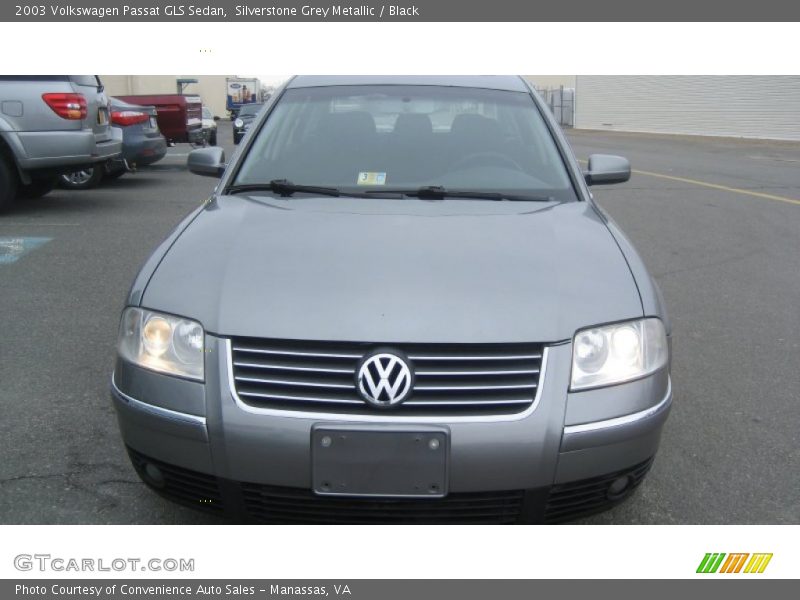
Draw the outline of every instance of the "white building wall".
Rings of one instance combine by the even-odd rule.
[[[800,140],[800,76],[577,76],[575,128],[590,129],[773,139]]]

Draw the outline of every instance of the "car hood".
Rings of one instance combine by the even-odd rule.
[[[437,201],[311,197],[221,196],[209,202],[173,244],[151,278],[142,297],[142,306],[199,320],[208,332],[224,336],[251,336],[294,339],[388,342],[549,342],[570,339],[577,329],[590,325],[643,316],[636,284],[619,248],[602,220],[588,203],[548,203],[453,200]]]

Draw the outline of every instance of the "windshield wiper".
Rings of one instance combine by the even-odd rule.
[[[365,190],[364,194],[396,194],[425,199],[465,198],[470,199],[482,199],[500,201],[526,201],[549,202],[556,200],[551,196],[545,196],[499,192],[468,190],[455,190],[447,189],[441,186],[424,186],[419,188],[399,189],[383,189]]]
[[[296,192],[332,196],[338,197],[344,194],[337,188],[329,187],[321,187],[295,184],[285,179],[273,179],[269,183],[232,185],[227,188],[226,193],[231,194],[244,193],[256,191],[270,191],[284,197],[290,196]]]
[[[268,191],[278,194],[283,197],[288,197],[297,192],[338,197],[342,196],[363,197],[382,195],[395,195],[434,200],[449,198],[483,199],[497,201],[525,201],[548,202],[556,201],[554,197],[525,194],[516,194],[504,192],[499,192],[468,190],[455,190],[447,189],[441,186],[425,186],[417,188],[397,189],[383,189],[379,188],[353,192],[346,192],[334,187],[324,187],[295,184],[285,179],[274,179],[267,183],[247,184],[232,185],[227,188],[226,193],[231,194],[244,193],[258,191]]]

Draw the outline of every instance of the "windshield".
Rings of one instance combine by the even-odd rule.
[[[240,107],[239,116],[253,116],[257,115],[261,108],[263,104],[247,104]]]
[[[412,189],[427,186],[440,186],[447,189],[535,194],[564,201],[576,199],[567,171],[553,139],[533,100],[527,93],[457,87],[387,85],[383,86],[341,86],[289,89],[281,97],[245,157],[233,185],[259,185],[275,180],[286,180],[292,183],[354,191]]]
[[[212,113],[210,109],[207,107],[203,107],[202,110],[202,115],[204,119],[213,119]]]

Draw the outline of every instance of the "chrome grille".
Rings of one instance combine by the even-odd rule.
[[[405,353],[416,378],[410,397],[390,413],[412,414],[451,413],[482,414],[511,413],[524,411],[534,400],[539,383],[544,351],[543,344],[378,344],[354,342],[315,342],[246,338],[235,338],[230,341],[232,374],[236,392],[242,401],[253,406],[290,410],[332,411],[359,414],[374,413],[378,410],[367,404],[358,393],[355,374],[362,357],[378,348]]]

